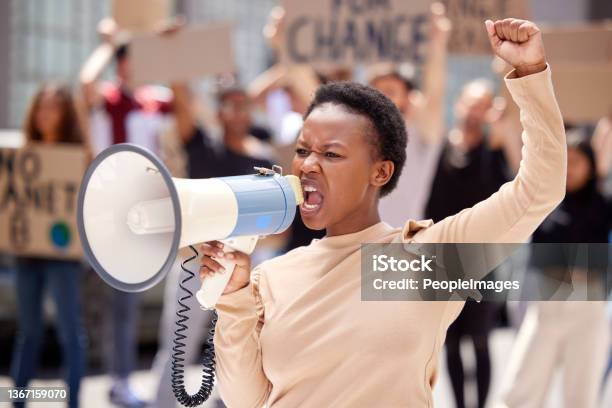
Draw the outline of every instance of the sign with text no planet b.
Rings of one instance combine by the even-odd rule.
[[[306,64],[319,68],[348,67],[357,63],[396,62],[421,62],[425,51],[423,46],[426,39],[430,0],[282,0],[286,14],[284,24],[284,39],[280,57],[283,63]]]
[[[18,256],[28,256],[65,259],[79,259],[83,256],[76,226],[76,208],[78,191],[81,179],[85,171],[86,155],[83,147],[64,144],[53,146],[32,144],[22,149],[0,148],[0,253]]]

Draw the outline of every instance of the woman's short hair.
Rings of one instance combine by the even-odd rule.
[[[407,132],[403,116],[392,101],[383,94],[374,88],[353,82],[333,82],[319,87],[313,99],[304,116],[304,121],[314,109],[323,104],[330,103],[344,107],[347,111],[365,117],[372,125],[370,130],[364,130],[372,134],[373,144],[377,147],[376,155],[378,159],[393,161],[394,165],[394,172],[389,180],[381,189],[381,197],[390,193],[396,186],[406,159]]]

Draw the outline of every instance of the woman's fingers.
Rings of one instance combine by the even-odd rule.
[[[220,241],[211,241],[201,245],[200,250],[202,254],[201,260],[201,264],[199,272],[200,278],[204,279],[204,278],[213,276],[214,274],[223,270],[223,267],[216,261],[212,257],[220,258],[224,258],[223,245]]]
[[[224,269],[224,267],[216,261],[210,257],[204,256],[202,259],[200,270],[200,276],[201,278],[213,276],[216,273],[222,272]]]
[[[212,258],[208,257],[204,257],[202,260],[202,264],[201,265],[206,267],[215,272],[219,272],[223,271],[224,267],[218,262]]]
[[[212,277],[216,274],[222,272],[225,268],[216,260],[223,259],[235,265],[227,285],[223,293],[229,293],[248,285],[250,277],[250,267],[251,261],[249,255],[238,251],[232,252],[223,252],[224,245],[218,241],[211,241],[201,245],[200,248],[202,254],[201,263],[199,274],[201,279]]]
[[[223,244],[218,241],[211,241],[200,246],[201,253],[205,256],[214,257],[218,257],[220,258],[224,256],[223,248]]]
[[[230,252],[226,254],[225,255],[225,259],[226,259],[234,263],[238,266],[244,267],[250,265],[250,256],[244,253],[236,251],[237,252]]]

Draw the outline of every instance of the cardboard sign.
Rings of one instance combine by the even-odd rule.
[[[156,29],[168,19],[170,11],[170,0],[113,0],[111,9],[112,17],[120,28],[133,32],[151,32]]]
[[[0,129],[0,148],[19,148],[24,146],[25,142],[23,134],[20,130],[6,129]]]
[[[612,23],[605,24],[585,25],[551,27],[541,27],[542,29],[547,59],[553,65],[568,63],[571,64],[603,64],[612,63]]]
[[[555,27],[549,27],[543,28],[543,35],[547,58],[551,66],[556,95],[565,121],[572,124],[593,123],[605,116],[612,115],[612,24],[608,24]]]
[[[351,66],[356,63],[397,62],[411,61],[417,63],[423,59],[424,53],[423,45],[426,39],[430,0],[299,0],[282,0],[286,14],[284,24],[284,40],[281,52],[281,60],[286,63],[308,64],[312,66],[324,68]]]
[[[76,226],[76,211],[78,190],[86,165],[86,155],[83,147],[70,145],[60,145],[50,146],[39,144],[33,144],[22,149],[0,149],[0,252],[14,255],[69,259],[79,259],[83,256]]]
[[[612,64],[594,64],[590,66],[586,64],[551,64],[553,82],[557,99],[565,122],[571,124],[584,124],[593,123],[606,116],[612,116]]]
[[[442,0],[446,8],[446,12],[453,25],[449,40],[449,52],[456,54],[468,54],[475,55],[492,53],[490,44],[484,23],[486,19],[521,18],[526,19],[529,14],[526,0]]]
[[[156,82],[183,82],[195,79],[200,79],[206,75],[233,72],[235,68],[231,34],[231,24],[216,24],[212,25],[185,28],[176,33],[168,35],[138,35],[133,38],[130,47],[132,76],[136,83],[141,84]]]

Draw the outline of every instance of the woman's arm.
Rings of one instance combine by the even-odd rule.
[[[503,185],[497,193],[474,206],[418,232],[413,238],[419,242],[432,242],[513,243],[526,241],[543,220],[563,199],[565,192],[566,170],[566,143],[563,122],[553,91],[550,68],[544,64],[544,71],[539,61],[545,61],[540,31],[533,23],[509,19],[501,22],[501,27],[496,22],[494,28],[489,25],[489,35],[495,51],[514,66],[515,70],[506,77],[506,83],[513,98],[519,107],[524,131],[522,135],[523,144],[521,165],[514,180]],[[512,32],[512,37],[504,35],[504,29]],[[531,60],[525,61],[525,56],[529,56]],[[519,31],[523,27],[526,32]]]
[[[264,320],[264,309],[260,294],[262,270],[256,267],[251,273],[251,262],[250,255],[240,252],[223,252],[224,245],[218,241],[212,241],[199,246],[202,252],[200,277],[204,279],[224,270],[215,258],[225,258],[236,265],[223,293],[216,305],[218,316],[214,339],[216,359],[216,370],[219,389],[224,402],[230,407],[260,408],[268,398],[272,386],[263,372],[259,337]]]
[[[98,34],[102,40],[101,44],[91,53],[81,68],[79,74],[79,82],[81,91],[83,95],[84,108],[88,112],[93,108],[102,103],[103,99],[100,94],[98,88],[98,82],[102,74],[113,58],[118,38],[127,34],[121,33],[115,21],[111,18],[105,18],[97,24],[97,30]]]
[[[248,85],[247,91],[249,96],[254,103],[260,105],[264,105],[266,95],[271,91],[280,87],[285,74],[286,74],[286,68],[279,64],[275,64],[259,75]]]
[[[222,295],[216,306],[218,317],[214,339],[216,358],[216,369],[219,391],[223,400],[228,407],[261,408],[267,399],[271,390],[271,385],[263,371],[259,338],[264,318],[264,311],[259,292],[261,271],[256,267],[251,277],[251,281],[246,287],[230,293]]]
[[[171,87],[173,95],[173,111],[175,118],[178,135],[183,143],[186,143],[190,141],[194,134],[196,122],[193,112],[191,92],[185,83],[172,83]]]
[[[293,94],[293,104],[292,109],[297,112],[303,113],[309,104],[316,90],[320,84],[314,70],[308,66],[284,66],[280,64],[276,64],[261,74],[250,83],[248,87],[248,93],[254,102],[260,105],[265,104],[265,96],[272,90],[285,87],[289,89]]]
[[[428,52],[423,71],[423,85],[421,94],[417,93],[417,97],[413,97],[411,101],[411,109],[408,113],[408,120],[413,122],[418,131],[417,135],[426,143],[434,145],[442,142],[445,123],[444,112],[445,93],[447,82],[447,53],[448,40],[451,28],[450,20],[446,17],[444,5],[438,2],[431,5],[431,14],[430,37],[428,44]]]

